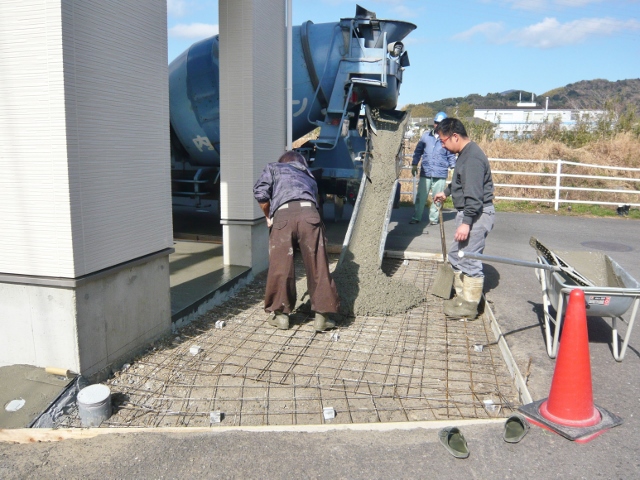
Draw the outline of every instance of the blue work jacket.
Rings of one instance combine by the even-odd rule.
[[[417,165],[422,160],[420,175],[422,177],[447,178],[449,168],[455,168],[456,156],[445,149],[439,139],[435,136],[431,130],[427,130],[421,137],[414,151],[412,165]]]
[[[261,175],[254,185],[254,198],[260,203],[270,202],[269,216],[272,217],[277,209],[286,203],[293,201],[311,201],[319,210],[319,205],[317,201],[318,190],[316,181],[313,175],[307,167],[298,162],[279,163],[275,162],[265,166]]]

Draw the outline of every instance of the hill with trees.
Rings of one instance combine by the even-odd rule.
[[[515,107],[519,101],[530,102],[533,94],[535,103],[541,107],[545,106],[546,98],[549,98],[549,108],[556,109],[605,109],[626,110],[630,109],[635,113],[640,111],[640,78],[634,79],[621,80],[613,82],[601,79],[581,81],[545,92],[539,93],[515,89],[500,93],[490,93],[486,95],[471,94],[464,97],[448,98],[432,102],[405,105],[404,110],[411,111],[411,117],[431,117],[439,111],[444,111],[451,115],[459,117],[472,117],[475,108],[496,108]]]

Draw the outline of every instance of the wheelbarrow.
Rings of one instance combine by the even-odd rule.
[[[607,255],[589,252],[557,252],[561,256],[569,261],[576,269],[584,272],[587,267],[595,273],[594,286],[580,286],[563,271],[536,270],[536,274],[541,284],[543,299],[545,334],[548,355],[552,358],[557,356],[559,334],[568,296],[572,290],[578,288],[584,291],[587,317],[610,317],[612,325],[612,349],[615,360],[620,362],[624,358],[640,302],[640,284],[616,262]],[[618,320],[626,323],[622,316],[631,308],[632,312],[628,322],[624,338],[620,349],[617,324]],[[549,265],[548,260],[540,254],[537,261],[542,265]],[[551,322],[556,326],[552,337],[550,330]],[[550,312],[550,305],[556,312],[555,319]]]
[[[582,289],[585,295],[587,317],[611,317],[612,327],[612,349],[615,360],[620,362],[624,358],[640,303],[640,283],[636,280],[617,263],[607,255],[593,252],[554,252],[546,248],[533,237],[530,243],[537,251],[537,262],[531,262],[460,251],[458,255],[490,262],[505,263],[534,268],[542,289],[545,338],[548,356],[554,359],[557,355],[559,336],[568,296],[573,289]],[[618,319],[628,325],[620,348],[617,324]],[[628,323],[622,317],[632,306],[632,311]],[[552,306],[556,313],[555,318],[550,311]],[[552,323],[555,327],[552,334],[551,330]]]

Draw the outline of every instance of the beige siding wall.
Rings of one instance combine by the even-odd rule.
[[[78,277],[172,246],[169,162],[166,15],[166,3],[153,0],[82,0],[1,0],[0,6],[0,202],[3,206],[0,215],[0,272],[59,277]]]

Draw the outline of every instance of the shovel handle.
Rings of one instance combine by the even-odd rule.
[[[443,221],[442,206],[442,202],[434,202],[437,206],[439,214],[439,222],[441,237],[442,250],[443,258],[443,263],[446,264],[448,260],[447,259],[447,255],[446,242]]]
[[[486,255],[477,253],[467,252],[461,250],[457,253],[460,258],[464,257],[491,262],[503,263],[508,264],[533,268],[557,272],[562,270],[560,267],[533,262],[519,260],[501,257]]]

